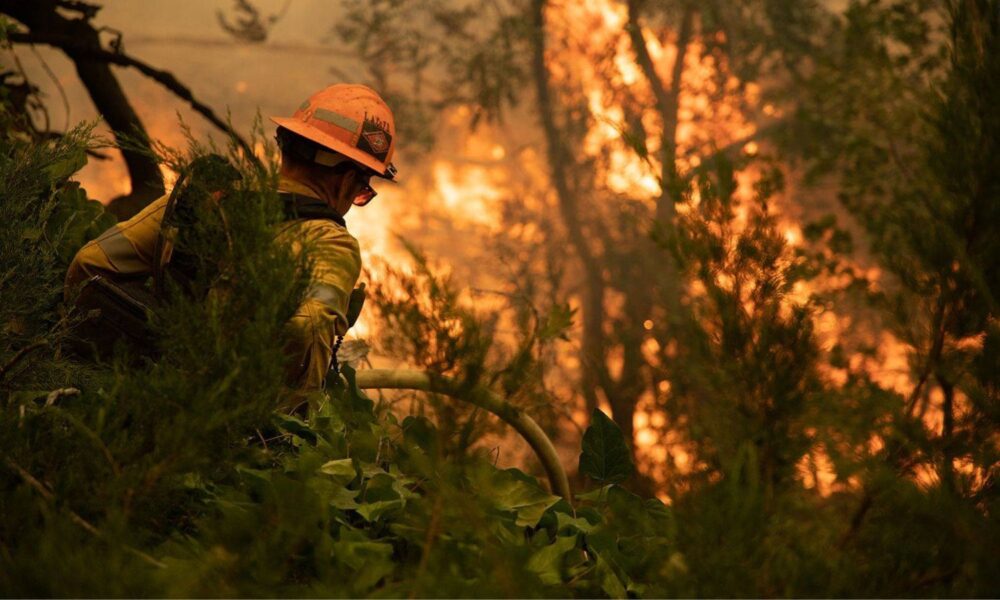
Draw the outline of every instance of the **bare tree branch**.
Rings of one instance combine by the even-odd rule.
[[[148,150],[148,135],[143,125],[106,60],[95,57],[93,53],[102,51],[99,31],[88,21],[88,15],[96,14],[89,4],[62,0],[39,0],[31,2],[20,2],[16,0],[0,0],[0,11],[12,17],[28,27],[32,35],[49,35],[72,41],[72,45],[59,46],[73,62],[81,81],[88,92],[95,106],[121,143],[126,139],[136,140],[147,149],[122,147],[122,153],[133,188],[129,195],[113,199],[109,207],[119,218],[130,216],[164,192],[163,178],[154,156]],[[57,9],[69,9],[80,13],[82,18],[67,18]],[[11,34],[19,37],[26,34]]]
[[[636,55],[636,59],[656,98],[656,106],[661,118],[663,127],[660,150],[661,170],[661,195],[657,202],[657,219],[666,222],[673,216],[675,199],[670,190],[677,176],[676,161],[676,135],[678,124],[679,97],[687,51],[692,37],[694,7],[689,4],[685,5],[676,43],[677,51],[672,70],[668,89],[656,69],[643,36],[640,21],[640,0],[627,0],[628,18],[627,30]]]
[[[74,40],[65,36],[29,33],[11,33],[8,38],[15,43],[44,44],[79,53],[112,64],[133,68],[162,85],[178,97],[187,102],[199,114],[219,129],[234,139],[249,156],[253,156],[252,147],[226,121],[221,118],[207,105],[197,100],[190,89],[179,81],[172,73],[154,67],[124,53],[81,45]]]

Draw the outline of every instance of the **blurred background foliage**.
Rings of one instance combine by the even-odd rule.
[[[385,93],[400,121],[401,159],[415,171],[410,198],[440,184],[438,159],[463,151],[456,129],[486,139],[503,184],[486,176],[479,157],[461,164],[493,189],[489,214],[480,202],[448,211],[415,200],[403,208],[421,215],[392,258],[370,261],[368,320],[373,359],[426,368],[473,387],[484,383],[536,418],[563,447],[579,495],[572,506],[538,486],[530,458],[511,470],[494,466],[511,441],[496,420],[471,406],[429,394],[363,394],[348,380],[302,416],[271,414],[282,398],[279,327],[303,290],[299,264],[272,246],[268,231],[277,218],[271,172],[230,153],[242,170],[239,256],[229,257],[235,289],[204,304],[177,295],[162,310],[157,361],[87,364],[66,356],[61,344],[80,318],[62,302],[61,277],[74,250],[115,221],[70,177],[104,152],[86,126],[54,134],[36,118],[44,101],[22,70],[3,72],[0,174],[0,446],[0,585],[9,595],[750,596],[995,596],[1000,553],[997,491],[1000,347],[997,317],[1000,203],[1000,4],[995,0],[732,0],[645,2],[343,0],[325,40],[358,59],[353,75]],[[294,7],[259,8],[243,0],[218,19],[237,44],[264,44]],[[4,21],[15,48],[24,27]],[[173,168],[207,151],[196,145]]]

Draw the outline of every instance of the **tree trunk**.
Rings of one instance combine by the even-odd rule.
[[[566,150],[562,135],[555,118],[549,73],[545,61],[545,0],[534,0],[532,4],[532,73],[536,89],[536,98],[547,145],[547,156],[553,185],[556,191],[559,213],[566,228],[570,243],[582,264],[584,287],[581,311],[583,323],[582,340],[582,379],[581,384],[586,402],[588,415],[597,405],[597,390],[606,369],[604,346],[604,282],[602,269],[588,243],[580,217],[579,199],[570,188],[566,168],[571,161],[571,156]]]

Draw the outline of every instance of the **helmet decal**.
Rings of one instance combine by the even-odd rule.
[[[357,147],[361,150],[369,154],[384,162],[391,143],[391,135],[388,130],[388,124],[384,121],[373,116],[366,114],[361,133],[358,140]]]

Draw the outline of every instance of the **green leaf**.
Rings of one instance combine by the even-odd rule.
[[[567,302],[563,304],[556,304],[551,307],[548,314],[545,318],[538,334],[539,338],[543,340],[550,340],[558,338],[564,340],[568,339],[567,331],[573,326],[573,318],[576,312],[576,308],[571,308]]]
[[[436,429],[431,421],[425,417],[421,416],[407,416],[402,423],[402,428],[405,441],[418,447],[428,453],[433,453],[437,440],[437,433]]]
[[[324,463],[320,468],[321,472],[331,477],[335,481],[342,484],[347,484],[357,476],[357,472],[352,459],[346,458],[347,459],[334,460]]]
[[[375,522],[390,514],[402,509],[406,503],[404,499],[398,499],[394,500],[385,500],[361,504],[354,510],[368,522]]]
[[[286,432],[294,435],[312,444],[316,443],[318,439],[317,434],[311,429],[307,423],[293,416],[276,413],[274,417],[275,424],[281,429]]]
[[[355,490],[351,490],[341,487],[335,487],[332,492],[330,498],[330,505],[341,510],[355,510],[359,508],[356,498],[360,492]]]
[[[581,518],[575,518],[569,515],[562,513],[556,513],[557,529],[558,533],[574,533],[579,532],[588,533],[594,529],[594,525],[585,519]]]
[[[541,488],[533,478],[516,469],[497,470],[491,480],[492,488],[490,495],[496,507],[504,511],[514,512],[516,525],[524,527],[535,527],[541,519],[547,509],[560,501],[559,497],[550,494]]]
[[[583,438],[579,467],[580,472],[601,483],[619,483],[627,479],[635,470],[629,449],[619,426],[598,409],[594,409],[591,419],[591,424]]]
[[[243,481],[253,490],[258,493],[262,493],[272,487],[271,471],[248,468],[249,467],[238,466],[236,470],[240,474]]]
[[[340,370],[347,382],[347,393],[346,395],[347,405],[352,415],[361,422],[373,420],[374,402],[357,386],[356,379],[356,370],[347,365],[342,365]]]
[[[332,545],[332,555],[339,562],[354,570],[350,583],[355,590],[365,590],[375,585],[383,578],[391,574],[395,570],[395,565],[392,560],[392,545],[388,543],[372,541],[359,532],[342,530],[341,539]]]
[[[526,565],[528,570],[538,575],[542,582],[548,585],[559,585],[562,581],[562,567],[566,554],[574,549],[577,543],[577,536],[557,536],[554,542],[542,548],[530,557]]]
[[[626,589],[609,562],[597,553],[595,573],[596,578],[602,589],[610,598],[618,599],[627,597]]]
[[[46,173],[53,182],[60,182],[67,179],[86,165],[87,161],[87,156],[84,148],[81,147],[76,149],[67,157],[50,165],[46,168]]]

